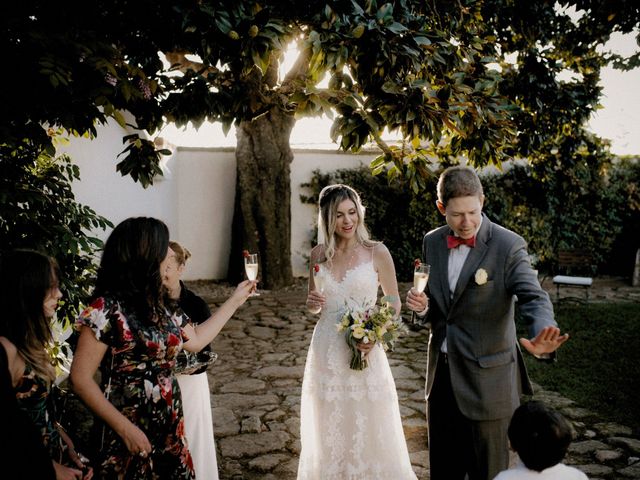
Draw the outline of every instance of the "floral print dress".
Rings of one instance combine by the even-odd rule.
[[[36,427],[40,432],[44,444],[50,453],[50,457],[59,463],[62,463],[62,441],[59,433],[55,426],[54,419],[52,413],[55,409],[53,407],[53,400],[51,396],[51,388],[46,381],[37,375],[30,364],[27,361],[24,374],[16,388],[16,399],[20,408],[26,413]]]
[[[106,297],[97,299],[82,312],[77,322],[78,327],[84,325],[92,329],[97,339],[109,346],[100,367],[102,388],[111,403],[126,417],[145,432],[153,448],[151,454],[146,458],[131,454],[117,433],[107,426],[97,432],[102,439],[100,464],[97,469],[98,478],[139,479],[195,479],[192,460],[185,436],[181,397],[178,384],[173,372],[176,357],[182,348],[184,336],[181,326],[185,319],[179,314],[168,314],[157,319],[154,323],[142,323],[132,312],[125,312],[119,302]]]

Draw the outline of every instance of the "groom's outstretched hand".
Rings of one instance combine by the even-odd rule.
[[[542,329],[535,338],[530,340],[525,338],[520,338],[520,342],[521,346],[534,356],[539,357],[555,352],[564,342],[568,340],[569,336],[568,334],[561,335],[559,327],[547,326]]]

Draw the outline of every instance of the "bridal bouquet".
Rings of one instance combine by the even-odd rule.
[[[348,308],[342,316],[340,321],[336,326],[339,333],[344,332],[346,341],[352,353],[350,368],[354,370],[362,370],[368,367],[367,361],[357,347],[358,345],[378,342],[382,345],[385,351],[392,350],[395,342],[401,333],[406,331],[406,327],[400,318],[395,319],[395,309],[387,302],[387,297],[382,297],[381,304],[356,309]]]

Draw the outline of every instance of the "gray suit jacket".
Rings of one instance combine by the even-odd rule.
[[[423,242],[423,259],[432,266],[428,285],[429,309],[424,319],[431,327],[429,345],[426,393],[428,398],[432,387],[435,371],[442,344],[446,336],[449,366],[454,394],[460,409],[465,416],[473,420],[493,420],[510,417],[518,405],[520,392],[533,393],[516,336],[514,313],[516,300],[522,317],[528,325],[530,338],[535,336],[543,327],[556,324],[549,296],[541,287],[536,274],[531,267],[524,238],[492,222],[485,215],[476,238],[476,247],[472,248],[463,267],[452,298],[448,281],[448,253],[446,238],[450,231],[447,225],[427,233]],[[480,268],[487,272],[487,282],[481,285],[476,282],[475,275]]]

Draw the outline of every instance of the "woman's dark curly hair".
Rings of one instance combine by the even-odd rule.
[[[98,271],[96,285],[92,297],[110,296],[132,310],[142,321],[151,320],[154,316],[162,314],[165,304],[166,289],[163,285],[160,265],[167,255],[169,243],[169,230],[165,223],[157,219],[148,217],[137,217],[123,220],[112,232],[106,242]]]

